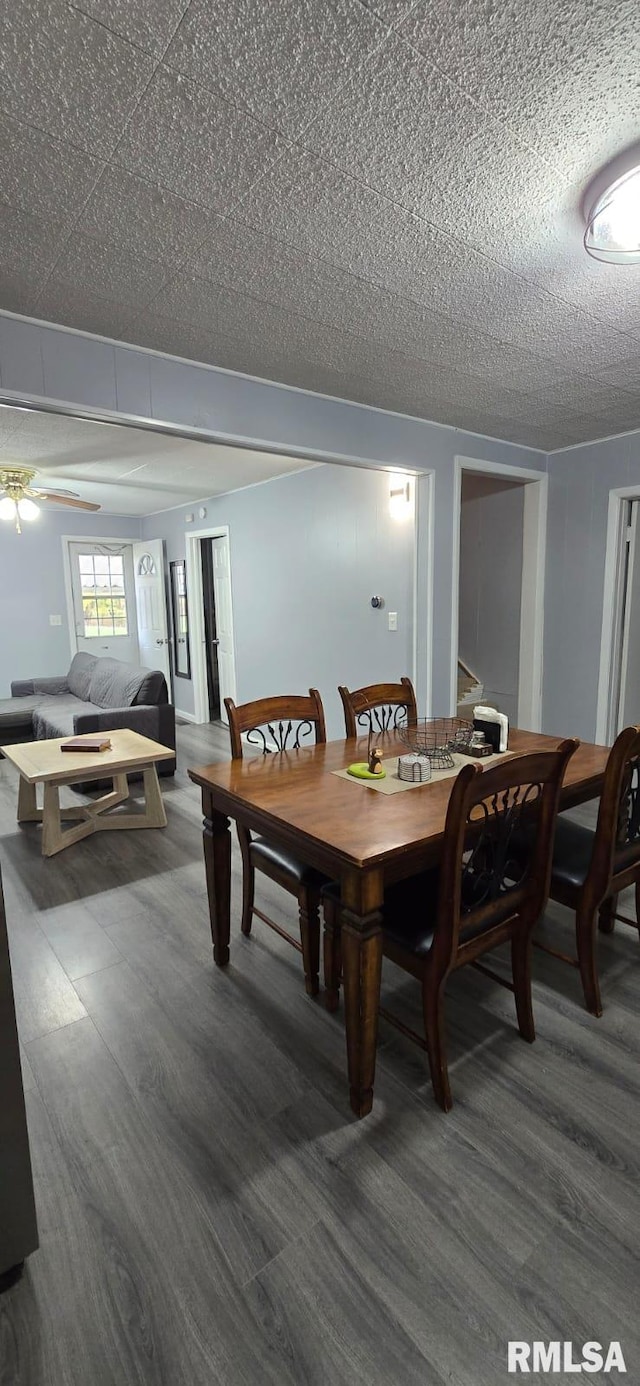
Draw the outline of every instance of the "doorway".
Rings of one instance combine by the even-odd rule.
[[[230,544],[228,526],[221,527],[186,535],[187,590],[192,634],[192,668],[195,721],[200,724],[219,719],[226,724],[224,700],[227,696],[237,701]]]
[[[607,595],[605,591],[605,618],[603,624],[603,640],[608,627],[608,648],[602,651],[608,654],[608,670],[601,665],[597,739],[611,745],[622,728],[640,723],[640,497],[612,493],[616,514],[615,547],[612,552],[610,532],[607,557],[607,573],[613,580],[611,587],[611,625],[606,615]],[[606,679],[606,707],[602,709],[603,671]]]
[[[172,679],[164,568],[164,549],[162,540],[135,541],[114,539],[74,538],[63,536],[62,544],[71,654],[83,650],[100,657],[110,656],[126,663],[139,663],[147,668],[162,670],[171,694]]]
[[[548,480],[546,473],[458,456],[456,464],[452,585],[451,710],[457,712],[461,686],[482,687],[482,701],[493,703],[516,725],[526,730],[540,731],[541,718],[546,518]]]
[[[210,721],[219,720],[221,709],[218,658],[218,645],[214,580],[214,556],[213,545],[220,540],[208,538],[200,540],[203,595],[205,642],[205,653],[209,717]]]

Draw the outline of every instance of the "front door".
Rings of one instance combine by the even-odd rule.
[[[139,656],[134,588],[132,544],[94,541],[75,541],[68,544],[74,619],[77,649],[86,651],[100,657],[111,656],[123,661],[136,663]]]
[[[165,585],[163,540],[149,540],[133,545],[134,576],[140,663],[145,667],[163,672],[169,689],[171,689],[171,673],[169,651],[169,637]]]
[[[220,718],[226,723],[227,719],[224,707],[224,697],[236,698],[235,663],[232,610],[231,576],[229,539],[226,535],[212,539],[213,580],[214,601],[215,605],[219,691],[221,709]]]

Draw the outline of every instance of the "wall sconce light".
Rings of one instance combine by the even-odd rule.
[[[408,478],[396,476],[392,478],[389,493],[389,512],[392,519],[402,520],[408,518],[412,511],[411,484]]]

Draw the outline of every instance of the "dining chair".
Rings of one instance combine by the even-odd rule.
[[[382,732],[396,729],[400,725],[415,725],[417,718],[417,707],[415,691],[409,677],[403,676],[398,684],[381,683],[350,691],[342,685],[338,690],[343,704],[346,738],[352,738],[367,732]]]
[[[252,920],[254,914],[302,953],[307,995],[316,996],[319,988],[320,918],[320,891],[328,879],[296,857],[288,848],[262,836],[254,836],[238,821],[237,830],[243,866],[242,934],[251,934]],[[327,742],[323,705],[318,691],[310,688],[308,696],[281,696],[262,698],[237,707],[231,698],[224,699],[229,724],[232,759],[243,758],[243,735],[250,746],[257,746],[264,755],[294,752],[302,748],[307,738],[314,737],[316,744]],[[254,904],[256,870],[260,871],[298,900],[300,939],[295,938]]]
[[[455,778],[446,816],[440,865],[391,886],[385,891],[382,924],[383,955],[421,982],[425,1040],[383,1007],[379,1014],[427,1050],[434,1095],[445,1112],[452,1106],[446,1051],[444,1008],[445,984],[450,973],[469,963],[514,993],[519,1032],[530,1043],[535,1039],[531,991],[532,932],[548,897],[554,829],[563,774],[579,742],[567,739],[554,750],[513,757],[484,771],[478,763],[466,765]],[[329,1009],[337,1008],[341,971],[339,886],[332,884],[323,890],[326,1000]],[[478,961],[481,956],[508,941],[511,945],[511,982]],[[511,838],[522,820],[531,825],[528,855],[514,864],[510,849]]]
[[[576,958],[560,952],[537,938],[535,946],[560,960],[579,968],[587,1010],[599,1018],[603,1014],[597,964],[597,923],[602,933],[612,933],[616,919],[640,931],[640,726],[631,726],[621,731],[612,747],[607,761],[595,830],[583,826],[562,815],[557,819],[552,859],[550,897],[575,912]],[[636,921],[616,912],[618,893],[635,884]],[[522,845],[519,836],[514,845],[517,852]]]

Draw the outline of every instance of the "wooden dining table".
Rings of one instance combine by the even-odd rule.
[[[382,956],[382,911],[385,887],[438,863],[453,776],[393,794],[383,794],[366,783],[332,774],[366,757],[367,737],[329,742],[297,750],[226,761],[188,770],[190,778],[202,788],[204,853],[214,959],[219,968],[228,964],[230,947],[231,819],[293,851],[297,857],[340,883],[345,1021],[351,1108],[359,1118],[370,1113],[373,1099]],[[569,762],[561,795],[561,810],[599,797],[609,748],[582,743]],[[556,748],[560,738],[511,729],[508,750],[517,754]],[[406,752],[406,746],[391,732],[384,738],[384,757]]]

